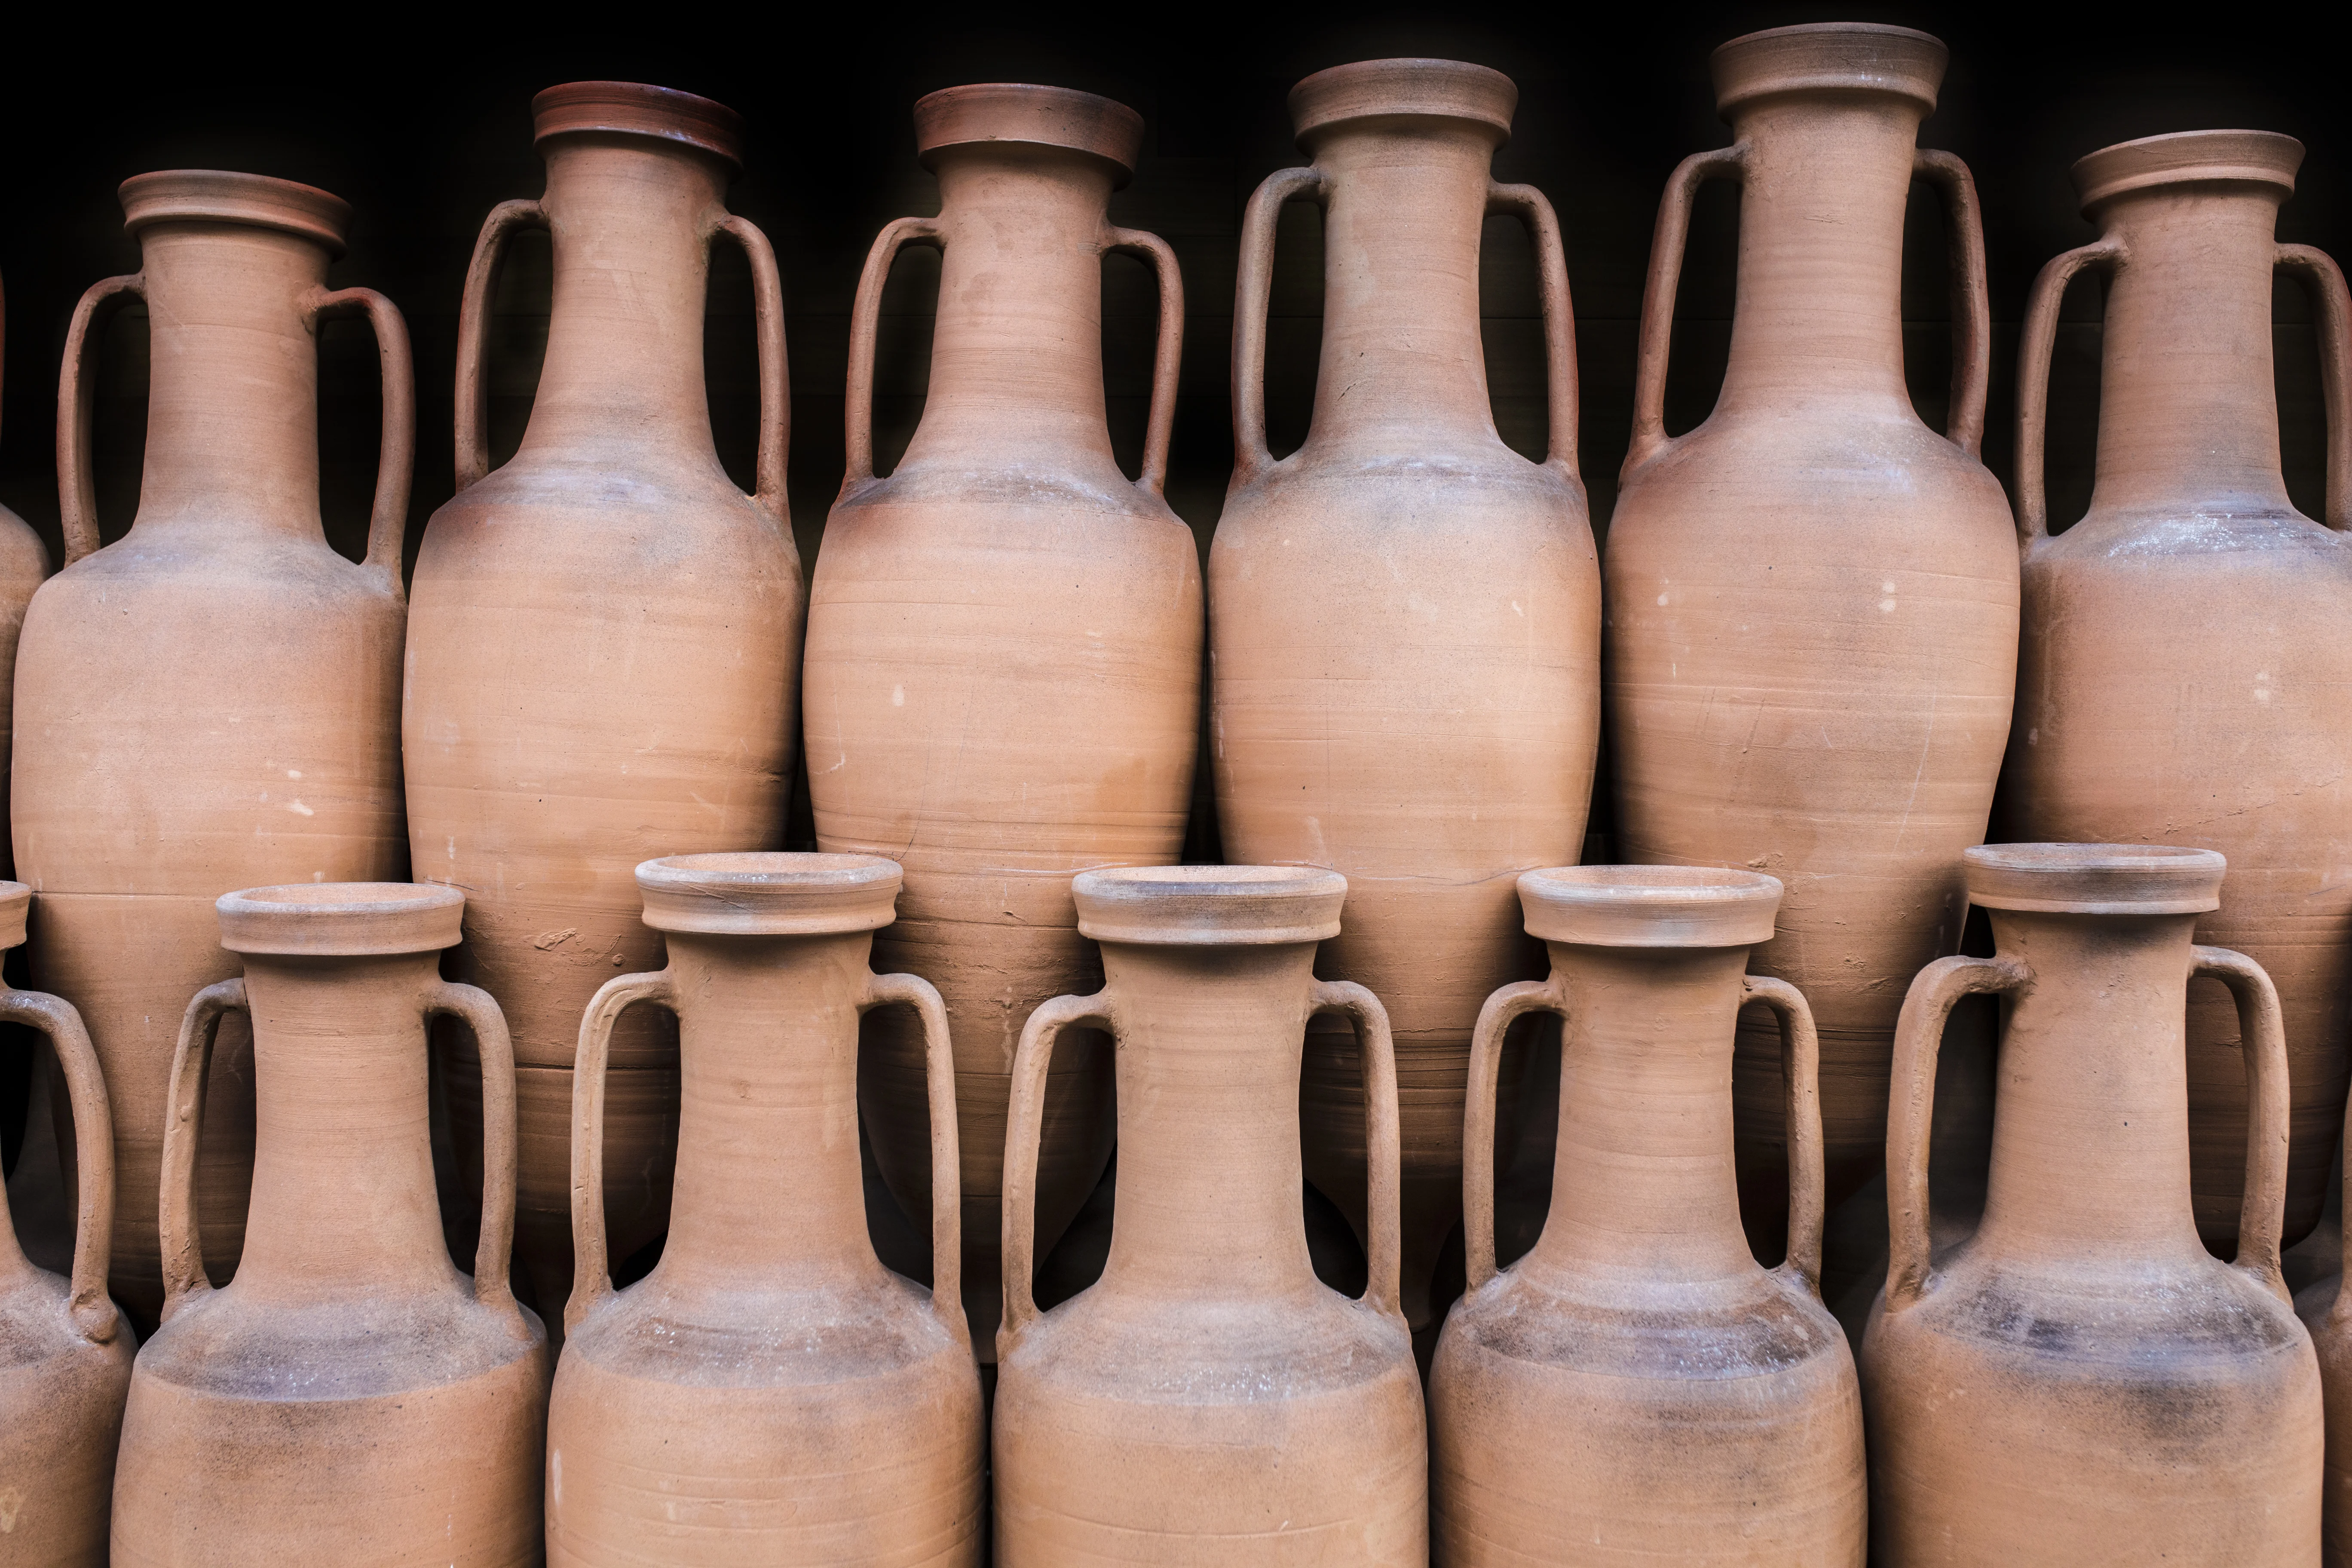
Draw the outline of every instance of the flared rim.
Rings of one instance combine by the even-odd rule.
[[[460,942],[464,893],[447,885],[391,882],[317,882],[251,888],[225,894],[215,903],[225,950],[249,954],[354,956],[422,953],[444,950]]]
[[[892,923],[904,871],[895,859],[867,855],[748,851],[673,856],[648,860],[636,867],[635,877],[643,897],[645,924],[667,931],[753,935],[828,934],[880,929]]]
[[[532,99],[535,145],[558,135],[591,132],[642,136],[698,148],[740,168],[745,127],[741,115],[727,106],[694,94],[653,85],[621,81],[592,80],[562,84],[542,90]]]
[[[1468,62],[1433,58],[1404,58],[1350,62],[1317,72],[1297,82],[1287,97],[1297,144],[1311,153],[1319,134],[1342,124],[1379,118],[1441,119],[1469,122],[1491,131],[1497,146],[1508,139],[1518,95],[1515,82],[1500,71]]]
[[[1709,58],[1719,112],[1727,117],[1735,108],[1766,97],[1797,93],[1881,93],[1910,100],[1932,113],[1948,61],[1948,49],[1939,38],[1916,29],[1879,24],[1832,22],[1777,27],[1744,35],[1720,45]]]
[[[118,193],[125,216],[125,230],[134,236],[154,225],[180,220],[242,225],[294,235],[318,243],[338,258],[346,250],[352,209],[349,203],[329,192],[299,183],[260,174],[215,170],[166,170],[135,175],[122,182]]]
[[[2198,183],[2250,184],[2291,195],[2305,149],[2297,139],[2280,133],[2253,130],[2212,130],[2167,133],[2117,143],[2084,156],[2069,170],[2086,216],[2118,197],[2150,188]]]
[[[1517,882],[1528,932],[1543,940],[1583,945],[1672,948],[1750,946],[1771,940],[1784,885],[1776,878],[1753,871],[1713,867],[1662,865],[1551,867],[1522,873]]]
[[[948,149],[978,144],[1007,144],[1057,148],[1090,154],[1114,166],[1114,184],[1124,184],[1131,175],[1139,155],[1145,121],[1137,110],[1109,99],[1075,89],[1025,83],[983,83],[950,87],[925,95],[914,106],[918,156],[927,168],[936,168],[937,154]]]
[[[1072,885],[1081,933],[1097,941],[1170,945],[1262,945],[1324,941],[1339,934],[1339,914],[1347,891],[1346,878],[1326,868],[1299,866],[1165,866],[1108,868],[1078,873]]]
[[[2157,915],[2206,912],[2217,909],[2228,862],[2214,850],[2155,845],[2030,843],[1979,846],[1963,851],[1964,879],[1970,901],[1983,908],[2003,910]]]

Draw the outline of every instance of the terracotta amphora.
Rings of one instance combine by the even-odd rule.
[[[451,972],[497,994],[514,1031],[521,1157],[517,1217],[519,1257],[537,1304],[553,1325],[572,1277],[568,1145],[573,1050],[587,998],[616,973],[660,967],[662,936],[641,921],[633,868],[655,855],[780,846],[793,771],[803,592],[785,503],[787,404],[782,286],[768,239],[723,204],[740,156],[741,121],[727,107],[681,92],[627,83],[583,82],[549,89],[533,100],[536,137],[549,170],[544,196],[494,208],[477,244],[461,311],[456,420],[457,494],[429,521],[414,576],[402,727],[414,874],[466,889],[466,936]],[[666,1015],[646,1009],[623,1023],[611,1044],[606,1213],[613,1255],[625,1258],[659,1235],[667,1217],[677,1088],[675,1028]],[[508,239],[528,226],[551,232],[554,279],[545,359],[525,435],[512,460],[488,471],[485,354],[497,280]],[[717,458],[707,402],[703,345],[709,248],[722,240],[741,246],[751,263],[761,396],[755,494],[738,489]],[[461,1103],[470,1072],[452,1074]]]
[[[2318,1280],[2296,1294],[2295,1306],[2312,1338],[2319,1364],[2326,1410],[2322,1562],[2326,1568],[2352,1568],[2352,1293],[2343,1290],[2343,1276],[2339,1273]],[[2345,1206],[2346,1229],[2352,1232],[2352,1205]],[[2352,1124],[2352,1106],[2347,1106],[2347,1124]],[[2352,1248],[2346,1248],[2341,1256],[2352,1256]]]
[[[516,1152],[512,1056],[499,1005],[483,991],[439,979],[438,954],[459,940],[463,894],[445,887],[399,883],[325,884],[250,889],[218,900],[220,944],[244,960],[244,975],[204,989],[186,1006],[172,1074],[162,1193],[166,1319],[136,1359],[116,1475],[111,1546],[115,1567],[279,1564],[534,1564],[541,1560],[541,1485],[549,1355],[542,1329],[508,1287]],[[247,1247],[234,1279],[216,1289],[206,1281],[193,1184],[208,1104],[204,1073],[221,1019],[241,1012],[251,1018],[258,1131]],[[480,1243],[469,1280],[448,1256],[436,1197],[429,1134],[427,1020],[450,1016],[473,1035],[482,1068],[484,1176]]]
[[[2258,964],[2232,951],[2191,945],[2199,916],[2217,908],[2226,861],[2211,850],[2145,846],[2022,844],[1967,850],[1966,894],[1990,913],[1998,955],[1946,958],[1926,967],[1909,988],[1897,1029],[1886,1150],[1892,1262],[1862,1343],[1861,1368],[1871,1449],[1873,1563],[1881,1565],[2152,1563],[2261,1568],[2311,1564],[2319,1554],[2323,1427],[2319,1368],[2280,1278],[2279,1239],[2287,1156],[2289,1085],[2277,994]],[[2200,1241],[2192,1210],[2184,1008],[2192,975],[2228,985],[2241,1011],[2252,1114],[2246,1188],[2234,1262],[2217,1260]],[[1986,1210],[1975,1235],[1930,1261],[1927,1167],[1937,1050],[1952,1005],[1977,992],[2000,994],[2003,1012]]]
[[[1390,1027],[1381,1003],[1360,984],[1314,978],[1316,945],[1339,934],[1346,879],[1306,867],[1190,867],[1096,870],[1073,879],[1080,931],[1101,944],[1106,986],[1094,995],[1055,997],[1032,1014],[1018,1046],[1003,1172],[1005,1300],[993,1417],[996,1563],[1003,1568],[1121,1563],[1259,1568],[1303,1564],[1404,1565],[1428,1562],[1426,1449],[1422,1394],[1400,1296],[1399,1112]],[[1109,1259],[1097,1283],[1042,1315],[1032,1298],[1033,1214],[1045,1081],[1059,1039],[1083,1026],[1116,1037],[1119,1175]],[[1369,1149],[1369,1285],[1360,1299],[1339,1296],[1314,1276],[1301,1215],[1300,1078],[1307,1023],[1325,1011],[1348,1018],[1360,1045]]]
[[[1195,538],[1162,500],[1183,317],[1174,254],[1155,236],[1109,225],[1107,201],[1137,160],[1143,123],[1126,107],[1087,94],[1032,85],[949,88],[916,104],[917,148],[940,182],[940,216],[897,220],[877,237],[861,279],[850,333],[846,473],[811,587],[804,728],[816,832],[822,850],[888,856],[906,868],[897,921],[875,942],[877,965],[923,975],[942,993],[955,1045],[965,1252],[961,1280],[977,1352],[992,1360],[1001,1292],[998,1248],[1006,1094],[1022,1024],[1042,1000],[1095,984],[1096,958],[1077,931],[1068,878],[1093,866],[1170,863],[1182,847],[1197,745],[1203,608]],[[875,343],[883,288],[896,253],[909,244],[942,252],[927,402],[906,455],[887,477],[876,477],[871,428]],[[919,1223],[933,1211],[926,1043],[911,1015],[892,1009],[862,1058],[861,1095],[876,1159],[899,1205]],[[1101,347],[1101,258],[1111,250],[1139,255],[1156,269],[1160,296],[1158,356],[1140,479],[1129,480],[1116,464],[1108,433]],[[1097,1184],[1111,1150],[1108,1059],[1075,1038],[1047,1082],[1035,1226],[1049,1248]]]
[[[1433,1562],[1454,1567],[1542,1562],[1604,1565],[1801,1563],[1862,1568],[1866,1546],[1866,1485],[1860,1392],[1846,1336],[1818,1294],[1824,1206],[1816,1031],[1802,995],[1784,981],[1745,976],[1749,949],[1770,940],[1782,888],[1772,877],[1736,870],[1613,865],[1531,871],[1517,879],[1528,931],[1549,946],[1551,976],[1499,989],[1483,1007],[1472,1047],[1465,1132],[1465,1249],[1470,1290],[1448,1314],[1430,1373]],[[1534,1249],[1498,1273],[1494,1245],[1494,1099],[1504,1034],[1515,1018],[1539,1011],[1564,1019],[1557,1149],[1550,1211]],[[1780,1019],[1791,1165],[1789,1260],[1769,1272],[1755,1261],[1739,1218],[1731,1087],[1737,1016],[1751,1001]]]
[[[2273,976],[2284,1011],[2293,1103],[2285,1243],[2316,1225],[2330,1180],[2352,1058],[2352,785],[2343,763],[2352,745],[2352,542],[2341,531],[2352,503],[2345,381],[2352,373],[2352,318],[2341,273],[2321,251],[2275,243],[2274,220],[2304,154],[2299,142],[2264,132],[2223,131],[2153,137],[2093,153],[2072,171],[2084,209],[2102,237],[2045,266],[2030,300],[2020,361],[2019,495],[2025,604],[2019,689],[2003,800],[2004,826],[2022,839],[2156,841],[2216,849],[2229,858],[2230,899],[2198,922],[2199,940],[2242,950]],[[2070,279],[2089,268],[2106,275],[2095,490],[2084,519],[2050,535],[2042,468],[2048,374],[2058,308]],[[2191,1172],[2200,1232],[2220,1251],[2233,1245],[2242,1197],[2247,1109],[2238,1019],[2219,986],[2197,986],[2189,1014]],[[2273,272],[2299,276],[2317,296],[2330,406],[2328,526],[2304,518],[2289,500],[2282,475],[2271,322]]]
[[[1643,308],[1633,434],[1606,548],[1611,741],[1622,850],[1630,861],[1743,867],[1776,875],[1786,886],[1776,936],[1754,955],[1758,972],[1795,984],[1817,1013],[1828,1189],[1832,1202],[1867,1180],[1881,1162],[1888,1056],[1902,986],[1923,963],[1957,946],[1964,916],[1956,858],[1984,835],[2014,693],[2018,586],[2012,529],[2004,491],[1979,461],[1990,331],[1980,225],[1972,182],[1956,157],[1916,147],[1916,128],[1934,107],[1948,53],[1934,37],[1898,27],[1838,24],[1774,29],[1726,43],[1712,57],[1717,94],[1735,144],[1685,160],[1662,200]],[[1738,292],[1727,373],[1713,413],[1684,437],[1663,427],[1664,370],[1684,243],[1696,187],[1716,176],[1741,188]],[[1949,206],[1957,342],[1948,437],[1928,429],[1915,411],[1904,379],[1900,268],[1906,193],[1915,178],[1940,188]],[[1744,1205],[1754,1226],[1785,1194],[1784,1099],[1777,1030],[1752,1013],[1744,1024],[1735,1084]]]
[[[668,968],[610,980],[593,999],[583,1026],[574,1090],[575,1281],[549,1417],[547,1522],[550,1562],[581,1565],[798,1563],[979,1564],[982,1548],[984,1418],[958,1280],[960,1207],[952,1057],[942,1003],[926,981],[868,969],[874,931],[890,923],[902,871],[886,858],[798,854],[710,854],[650,860],[637,868],[646,921],[667,936]],[[651,1275],[616,1294],[608,1271],[602,1213],[605,1065],[615,1022],[640,1002],[673,1010],[679,1021],[682,1083],[678,1163],[668,1238]],[[934,1137],[933,1286],[923,1288],[884,1268],[868,1237],[857,1127],[858,1018],[867,1010],[898,1005],[916,1012],[927,1038]]]
[[[13,847],[7,829],[6,787],[11,745],[15,659],[23,619],[33,594],[48,574],[47,551],[33,530],[8,508],[0,505],[0,877],[13,875]],[[5,360],[5,294],[0,294],[0,360]]]
[[[1246,210],[1235,313],[1234,398],[1237,465],[1208,562],[1214,768],[1223,848],[1238,861],[1328,866],[1349,879],[1348,927],[1321,955],[1320,973],[1365,984],[1387,1004],[1395,1033],[1402,1128],[1403,1301],[1410,1321],[1426,1324],[1435,1258],[1460,1215],[1462,1098],[1470,1029],[1488,992],[1540,970],[1510,895],[1513,875],[1580,856],[1599,731],[1600,579],[1576,454],[1577,405],[1573,327],[1559,224],[1541,193],[1490,178],[1491,154],[1507,136],[1517,89],[1499,72],[1456,61],[1401,59],[1347,64],[1305,79],[1289,96],[1299,142],[1314,163],[1268,176]],[[1503,445],[1490,410],[1480,333],[1478,276],[1482,221],[1490,212],[1517,216],[1533,234],[1542,289],[1549,378],[1549,458],[1532,463]],[[1286,201],[1313,200],[1325,209],[1325,316],[1314,417],[1304,446],[1277,461],[1265,446],[1263,378],[1276,220]],[[1304,1101],[1307,1175],[1366,1233],[1362,1091],[1345,1032],[1310,1031]]]
[[[106,1292],[114,1180],[109,1104],[98,1059],[75,1008],[59,998],[37,992],[0,989],[0,1020],[37,1029],[53,1049],[76,1121],[79,1204],[70,1278],[61,1278],[28,1263],[19,1246],[5,1197],[0,1194],[0,1562],[11,1568],[104,1568],[116,1450],[135,1346],[129,1324]],[[0,951],[23,944],[31,890],[21,883],[0,881]]]
[[[58,401],[58,467],[67,565],[33,596],[17,654],[12,822],[18,873],[40,896],[28,953],[35,980],[79,1007],[104,1067],[115,1121],[117,1175],[111,1289],[144,1330],[163,1304],[155,1215],[175,1023],[192,993],[235,972],[218,943],[215,900],[248,884],[396,879],[404,868],[398,719],[404,615],[401,556],[413,462],[414,396],[405,327],[393,304],[371,289],[327,288],[328,263],[343,249],[350,207],[324,191],[255,174],[185,170],[135,176],[120,188],[128,228],[141,242],[142,271],[97,283],[83,298],[68,330]],[[323,317],[364,313],[383,358],[382,451],[364,561],[348,561],[326,542],[320,510],[316,338]],[[150,340],[147,440],[137,515],[127,536],[100,549],[90,462],[93,356],[101,319],[132,298],[146,301]],[[215,1266],[226,1272],[238,1258],[253,1150],[251,1046],[241,1017],[223,1032],[197,1192]]]

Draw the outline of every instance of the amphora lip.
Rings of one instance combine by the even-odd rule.
[[[1748,34],[1721,44],[1709,58],[1719,112],[1727,119],[1734,108],[1765,97],[1798,92],[1885,93],[1916,101],[1925,113],[1933,111],[1949,57],[1947,46],[1931,35],[1907,27],[1865,23],[1817,23],[1779,27]]]
[[[2297,139],[2279,133],[2254,130],[2213,130],[2177,132],[2137,139],[2105,147],[2078,159],[2070,171],[2084,215],[2123,195],[2155,187],[2198,183],[2236,183],[2272,186],[2284,196],[2291,194],[2305,149]]]
[[[752,935],[815,935],[876,930],[891,924],[904,872],[897,861],[879,856],[777,852],[735,852],[676,856],[646,860],[635,868],[646,925],[665,931]]]
[[[1140,153],[1144,121],[1135,110],[1107,98],[1074,89],[1024,83],[984,83],[950,87],[925,95],[914,107],[919,158],[927,168],[936,168],[935,154],[949,148],[987,143],[1008,143],[1058,148],[1090,154],[1115,166],[1115,184],[1123,185],[1131,175]]]
[[[1358,61],[1329,68],[1305,78],[1289,91],[1288,104],[1298,145],[1308,153],[1322,132],[1349,122],[1375,118],[1415,118],[1465,121],[1491,131],[1498,146],[1509,137],[1518,95],[1516,84],[1502,72],[1467,62],[1434,58],[1403,58]]]
[[[1162,866],[1108,868],[1079,873],[1072,882],[1080,933],[1098,941],[1162,945],[1266,945],[1324,941],[1339,934],[1347,879],[1326,868],[1295,866]]]
[[[1549,942],[1592,946],[1657,948],[1706,948],[1757,945],[1771,940],[1784,885],[1776,878],[1751,871],[1697,866],[1623,865],[1548,868],[1522,873],[1517,881],[1528,933]]]
[[[29,906],[33,891],[27,884],[11,880],[0,880],[0,952],[22,945],[26,940]]]
[[[2158,915],[2207,912],[2218,909],[2227,861],[2219,851],[2149,845],[2028,843],[1979,846],[1963,851],[1966,889],[1971,903],[1991,910],[2072,913]]]
[[[294,235],[323,246],[332,257],[340,257],[346,250],[352,210],[345,200],[319,188],[267,175],[216,170],[166,170],[135,175],[122,182],[118,193],[125,216],[125,230],[135,236],[152,224],[190,221],[243,225]]]
[[[437,952],[459,943],[465,897],[459,889],[441,884],[387,882],[318,882],[266,886],[230,892],[216,900],[222,947],[233,952],[269,955],[360,956],[412,954]]]
[[[652,85],[621,81],[592,80],[562,84],[542,90],[532,99],[535,145],[557,135],[590,132],[643,136],[697,148],[741,167],[745,121],[730,107],[691,93]]]

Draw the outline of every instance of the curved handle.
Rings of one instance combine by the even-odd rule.
[[[1160,299],[1153,383],[1143,458],[1137,485],[1155,497],[1163,494],[1181,367],[1183,320],[1183,294],[1180,267],[1172,249],[1160,237],[1146,231],[1110,227],[1106,230],[1106,250],[1138,256],[1152,266],[1158,281]]]
[[[1945,198],[1948,240],[1949,266],[1954,300],[1954,356],[1947,438],[1970,457],[1980,458],[1990,381],[1990,311],[1981,208],[1971,174],[1964,162],[1946,151],[1921,149],[1915,152],[1914,176],[1937,187]]]
[[[56,450],[65,565],[69,565],[98,550],[100,544],[92,467],[90,428],[94,408],[95,384],[89,361],[92,348],[106,321],[133,294],[144,299],[144,276],[133,274],[107,279],[92,286],[79,301],[70,322],[62,357]]]
[[[47,993],[0,989],[0,1020],[34,1026],[48,1037],[66,1079],[75,1132],[79,1205],[67,1310],[72,1330],[91,1343],[105,1344],[115,1339],[121,1319],[108,1291],[116,1174],[110,1101],[99,1061],[79,1014],[68,1002]]]
[[[930,983],[910,973],[871,975],[859,1011],[887,1005],[911,1005],[920,1017],[926,1042],[926,1080],[931,1148],[931,1235],[933,1259],[932,1307],[936,1317],[962,1342],[969,1343],[969,1321],[961,1300],[961,1204],[955,1071],[951,1035],[942,998]]]
[[[1464,1158],[1464,1210],[1467,1291],[1475,1292],[1496,1276],[1494,1147],[1496,1139],[1496,1099],[1504,1037],[1511,1024],[1528,1013],[1549,1012],[1567,1016],[1567,997],[1558,974],[1544,982],[1517,982],[1496,990],[1484,1003],[1472,1036],[1465,1117]]]
[[[2324,402],[2327,425],[2327,471],[2324,520],[2327,527],[2340,531],[2352,525],[2352,298],[2348,298],[2345,278],[2334,260],[2324,252],[2308,246],[2280,245],[2275,251],[2275,266],[2299,275],[2314,300],[2319,319]]]
[[[1937,1065],[1946,1022],[1958,1001],[1969,994],[2014,991],[2031,983],[2031,971],[2014,958],[1953,956],[1932,962],[1913,979],[1901,1009],[1895,1037],[1886,1152],[1891,1257],[1884,1302],[1889,1313],[1911,1307],[1927,1292],[1931,1265],[1928,1164]]]
[[[731,238],[743,249],[752,273],[761,412],[753,501],[789,534],[787,477],[790,429],[790,398],[784,307],[781,273],[771,245],[761,230],[742,216],[729,215],[716,224],[713,234]]]
[[[1037,1312],[1034,1296],[1034,1187],[1045,1081],[1058,1036],[1066,1028],[1086,1025],[1116,1031],[1111,995],[1108,989],[1089,996],[1063,995],[1045,1002],[1029,1016],[1017,1047],[1011,1079],[1003,1184],[1002,1234],[1003,1314],[997,1342],[1000,1364]]]
[[[1777,1272],[1800,1283],[1806,1291],[1819,1300],[1826,1209],[1824,1139],[1819,1095],[1819,1047],[1817,1028],[1807,1000],[1796,987],[1781,979],[1749,975],[1743,978],[1743,1001],[1763,1005],[1777,1016],[1781,1032],[1790,1185],[1787,1255]]]
[[[172,1068],[163,1153],[159,1214],[163,1280],[166,1293],[161,1319],[166,1321],[186,1303],[213,1290],[204,1268],[194,1189],[207,1072],[220,1019],[230,1011],[249,1011],[243,979],[223,981],[197,992],[184,1015]]]
[[[2233,1266],[2249,1274],[2284,1303],[2293,1300],[2282,1276],[2281,1245],[2290,1142],[2290,1086],[2282,1009],[2273,981],[2254,961],[2232,950],[2201,946],[2193,948],[2192,975],[2218,980],[2232,992],[2239,1014],[2247,1080],[2250,1119],[2238,1246]]]
[[[1621,475],[1627,475],[1664,449],[1669,441],[1664,427],[1664,395],[1676,295],[1693,205],[1698,186],[1709,178],[1741,176],[1748,150],[1745,142],[1686,157],[1670,177],[1657,216],[1645,287],[1638,344],[1633,436]]]
[[[1360,1075],[1365,1089],[1368,1170],[1368,1282],[1360,1301],[1402,1327],[1406,1324],[1401,1305],[1401,1135],[1393,1047],[1390,1023],[1383,1005],[1371,992],[1357,983],[1318,981],[1308,990],[1309,1014],[1339,1013],[1351,1022],[1359,1047]]]
[[[507,241],[519,227],[548,227],[547,216],[538,201],[514,200],[498,205],[488,216],[478,237],[469,266],[462,297],[455,394],[456,489],[460,491],[487,476],[488,469],[488,405],[485,392],[488,324]]]
[[[564,1310],[566,1334],[575,1331],[592,1310],[614,1292],[609,1265],[604,1189],[604,1139],[606,1069],[612,1032],[624,1012],[640,1002],[675,1008],[675,986],[667,970],[619,976],[605,983],[590,1000],[580,1028],[573,1073],[573,1121],[571,1142],[572,1222],[575,1264],[574,1282]]]
[[[2015,472],[2020,546],[2028,548],[2048,536],[2048,514],[2044,472],[2048,384],[2058,313],[2067,285],[2087,267],[2120,265],[2127,254],[2118,241],[2105,238],[2054,257],[2039,273],[2029,295],[2019,350]]]
[[[845,416],[845,468],[842,492],[844,496],[873,480],[872,410],[876,350],[881,296],[898,250],[909,244],[923,244],[944,250],[944,229],[937,218],[909,217],[895,221],[881,230],[868,254],[853,307]]]
[[[1234,486],[1248,482],[1276,461],[1266,443],[1265,422],[1265,369],[1271,277],[1280,211],[1291,200],[1311,197],[1319,203],[1328,198],[1328,177],[1317,167],[1299,167],[1277,171],[1262,181],[1246,205],[1240,239],[1234,313],[1232,395],[1235,461]]]
[[[382,422],[379,463],[364,565],[386,576],[394,596],[404,596],[401,577],[402,552],[414,472],[415,430],[415,380],[408,332],[400,311],[385,296],[373,289],[352,289],[332,291],[319,288],[303,300],[315,332],[318,323],[341,315],[364,314],[380,348]]]
[[[480,1073],[482,1177],[481,1220],[474,1274],[476,1299],[486,1306],[513,1310],[520,1323],[521,1311],[511,1292],[509,1274],[516,1200],[518,1136],[514,1060],[509,1032],[499,1005],[488,993],[472,985],[436,981],[426,987],[421,1010],[425,1017],[450,1016],[464,1024],[475,1037]]]
[[[1555,210],[1539,190],[1528,184],[1505,184],[1489,181],[1487,212],[1517,216],[1528,231],[1536,248],[1546,344],[1549,421],[1546,463],[1580,485],[1578,451],[1580,408],[1574,316],[1561,233]]]

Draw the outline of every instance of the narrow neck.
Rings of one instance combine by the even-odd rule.
[[[1113,1236],[1102,1285],[1123,1291],[1223,1300],[1296,1295],[1316,1288],[1299,1205],[1304,1181],[1299,1141],[1298,1087],[1314,946],[1153,947],[1106,942],[1102,947],[1108,989],[1114,999],[1118,1037],[1118,1175]]]
[[[2121,197],[2102,214],[2105,232],[2126,253],[2111,278],[2105,320],[2095,508],[2239,514],[2292,511],[2283,476],[2274,379],[2272,310],[2275,221],[2280,192],[2270,186],[2215,183],[2149,190]]]

